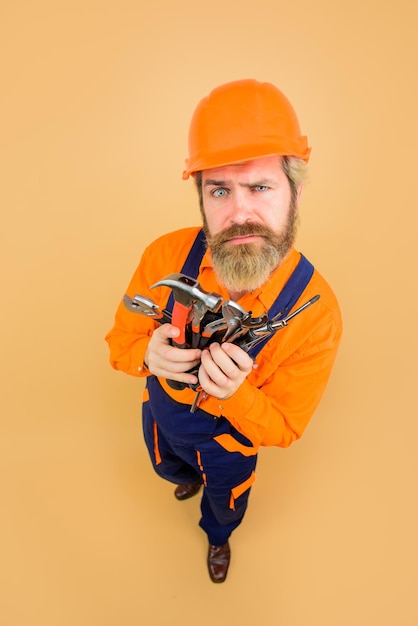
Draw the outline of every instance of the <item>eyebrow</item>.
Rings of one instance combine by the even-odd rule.
[[[227,181],[223,180],[207,179],[204,184],[204,186],[223,186],[227,184]]]
[[[238,183],[240,186],[249,188],[256,186],[266,186],[274,184],[274,181],[270,179],[260,179],[250,183]],[[204,186],[226,186],[231,183],[227,180],[208,179],[204,182]]]

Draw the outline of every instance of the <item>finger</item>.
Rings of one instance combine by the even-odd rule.
[[[202,352],[202,364],[210,380],[219,386],[223,386],[227,384],[233,369],[236,369],[236,367],[223,351],[220,348],[219,344],[212,344],[209,349]],[[228,361],[232,367],[228,367]],[[229,370],[228,373],[224,370]]]
[[[213,344],[211,347],[211,354],[215,362],[228,378],[235,380],[242,377],[243,373],[246,376],[252,369],[253,363],[251,357],[240,348],[232,344],[226,343],[221,345],[217,344]]]
[[[163,324],[154,331],[150,344],[151,349],[155,347],[155,351],[165,360],[184,364],[191,363],[190,367],[200,360],[201,352],[199,349],[185,349],[176,347],[171,345],[170,340],[179,336],[179,329],[171,324]]]
[[[161,325],[155,330],[153,334],[158,336],[159,338],[166,339],[171,339],[175,338],[179,336],[180,332],[179,328],[171,324],[167,323]]]
[[[153,359],[154,368],[157,367],[161,370],[167,371],[175,373],[184,373],[192,370],[198,367],[200,363],[200,359],[196,360],[186,361],[178,361],[171,359],[167,359],[160,356],[156,355]]]
[[[162,378],[173,380],[183,383],[187,385],[196,385],[199,381],[198,377],[193,374],[185,372],[176,373],[170,370],[161,370],[157,375]]]
[[[200,363],[200,359],[184,361],[176,361],[175,358],[178,349],[169,347],[171,354],[171,358],[166,358],[166,355],[156,352],[150,351],[148,358],[148,369],[155,375],[159,377],[172,379],[189,384],[193,384],[197,383],[196,372]]]
[[[172,346],[167,346],[161,354],[165,360],[178,364],[184,367],[186,364],[190,367],[197,364],[200,360],[201,355],[201,351],[197,349],[187,349],[179,348]]]
[[[228,355],[228,357],[234,361],[240,370],[249,373],[253,368],[254,364],[252,358],[243,350],[238,346],[232,343],[224,342],[221,347],[224,352]]]
[[[202,363],[198,375],[200,384],[204,391],[208,394],[218,398],[226,398],[231,396],[237,388],[238,383],[227,377],[224,373],[213,360],[209,351],[202,355]],[[234,368],[238,371],[238,368]]]
[[[219,397],[219,393],[222,387],[216,383],[215,383],[208,371],[210,367],[211,360],[210,355],[206,355],[202,360],[198,375],[200,385],[204,390],[207,393],[216,397]],[[223,382],[228,380],[223,374]],[[213,371],[211,375],[214,375]]]
[[[239,372],[239,369],[237,365],[222,348],[220,344],[214,344],[213,347],[211,345],[211,355],[214,361],[220,370],[225,374],[228,379],[234,379]]]

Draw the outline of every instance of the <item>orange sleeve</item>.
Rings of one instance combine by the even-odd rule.
[[[192,227],[160,237],[147,247],[142,256],[140,263],[133,276],[127,288],[126,292],[130,297],[139,294],[151,299],[163,309],[166,305],[170,292],[168,287],[149,288],[156,282],[160,280],[169,273],[180,271],[186,257],[199,229]],[[148,371],[144,366],[144,357],[152,332],[158,325],[153,319],[141,314],[131,312],[127,310],[121,300],[116,313],[113,327],[106,335],[105,339],[108,344],[110,352],[110,363],[113,368],[124,372],[130,375],[141,377],[149,375]]]

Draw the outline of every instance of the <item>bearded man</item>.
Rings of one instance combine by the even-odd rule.
[[[243,520],[255,474],[259,446],[287,447],[301,437],[325,390],[341,338],[342,326],[338,302],[326,281],[294,247],[299,205],[310,151],[293,108],[286,96],[274,85],[247,79],[220,85],[198,104],[191,122],[189,134],[189,155],[182,178],[195,177],[204,227],[191,227],[163,235],[147,247],[128,287],[127,296],[133,300],[136,293],[153,301],[167,317],[172,306],[174,318],[158,322],[150,315],[135,315],[121,301],[111,330],[107,335],[111,366],[133,376],[146,377],[142,411],[144,435],[154,469],[162,477],[176,484],[175,496],[179,501],[192,497],[203,488],[200,525],[208,537],[207,565],[211,581],[218,583],[226,580],[231,557],[230,536]],[[169,303],[170,287],[163,277],[178,273],[197,279],[202,292],[213,295],[254,320],[280,318],[319,295],[319,300],[253,352],[240,341],[207,340],[210,323],[194,328],[198,343],[185,343],[185,329],[175,324],[174,309],[180,302]],[[203,320],[202,303],[189,302],[189,315],[200,312]],[[283,309],[284,296],[293,293]]]

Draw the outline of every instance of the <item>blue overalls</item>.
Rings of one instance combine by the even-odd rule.
[[[242,520],[246,510],[251,487],[255,479],[257,452],[250,440],[234,428],[226,418],[214,416],[200,409],[191,414],[189,404],[182,404],[173,400],[163,389],[155,375],[147,377],[147,385],[142,409],[144,437],[155,471],[163,478],[176,484],[204,484],[204,489],[201,504],[201,519],[199,524],[206,533],[210,544],[217,546],[223,545]],[[313,271],[313,267],[302,254],[299,264],[269,311],[270,318],[281,312],[281,317],[285,317],[296,302],[309,281]],[[201,230],[181,271],[192,278],[197,276],[205,248],[203,234]],[[223,445],[226,435],[233,438],[239,445],[240,451],[229,452]],[[267,340],[248,353],[254,358],[266,344]],[[172,305],[170,300],[167,307],[168,311]]]

